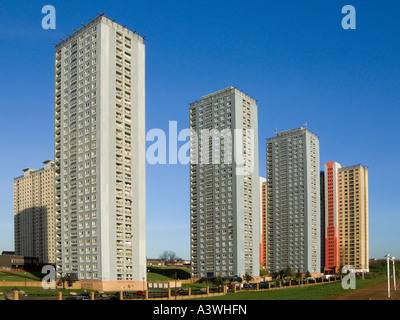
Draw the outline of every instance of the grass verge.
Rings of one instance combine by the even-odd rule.
[[[347,290],[343,289],[340,281],[338,282],[316,285],[312,285],[300,287],[293,287],[281,289],[274,289],[255,292],[245,291],[234,293],[229,293],[223,296],[210,297],[206,298],[201,298],[201,300],[328,300],[348,292]],[[376,278],[372,279],[356,279],[356,290],[366,286],[372,285],[386,280],[384,278]]]

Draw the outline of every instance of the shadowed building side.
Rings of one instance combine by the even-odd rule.
[[[54,209],[54,161],[45,161],[43,169],[24,169],[24,175],[14,179],[14,233],[15,251],[16,255],[34,257],[38,257],[40,263],[55,264],[55,232]]]

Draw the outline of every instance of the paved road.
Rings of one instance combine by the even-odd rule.
[[[394,291],[393,280],[391,280],[390,295],[390,299],[388,296],[388,290],[387,281],[385,281],[369,286],[361,288],[357,290],[351,291],[342,295],[330,300],[400,300],[400,278],[398,281],[396,278],[396,291]]]

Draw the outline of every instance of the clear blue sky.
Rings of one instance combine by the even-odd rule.
[[[72,33],[100,12],[146,37],[146,130],[154,128],[168,129],[168,121],[178,121],[178,130],[188,128],[188,103],[198,100],[202,96],[232,85],[257,99],[259,108],[260,176],[266,176],[265,139],[274,135],[274,131],[296,128],[307,122],[309,129],[320,137],[321,165],[332,160],[346,166],[360,163],[369,167],[370,223],[370,258],[382,258],[387,252],[400,258],[400,176],[398,168],[399,159],[400,43],[400,3],[396,1],[317,0],[245,1],[232,0],[196,1],[179,0],[83,1],[4,1],[0,5],[0,101],[0,250],[13,250],[13,178],[19,176],[25,167],[42,168],[42,161],[53,158],[54,43]],[[155,259],[165,250],[173,250],[183,258],[190,258],[189,215],[189,169],[187,165],[147,165],[147,256]],[[341,28],[342,7],[348,4],[354,5],[357,11],[357,30],[345,30]],[[41,8],[48,3],[56,8],[56,30],[43,30]]]

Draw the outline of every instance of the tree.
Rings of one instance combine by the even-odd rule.
[[[310,278],[311,276],[310,272],[308,270],[306,273],[306,278]]]
[[[340,263],[338,273],[337,272],[338,275],[342,274],[342,270],[344,267],[343,263]]]
[[[159,257],[159,259],[167,263],[176,263],[174,262],[179,261],[183,259],[179,257],[177,257],[175,252],[171,250],[165,250]]]
[[[292,270],[289,266],[285,269],[284,273],[284,277],[292,277],[293,273],[292,274]]]
[[[253,281],[253,278],[251,274],[247,272],[246,271],[244,278],[245,282],[246,280],[248,284],[252,279]]]
[[[224,281],[222,277],[220,275],[218,276],[217,276],[215,281],[215,285],[219,286],[223,286],[224,285]]]

